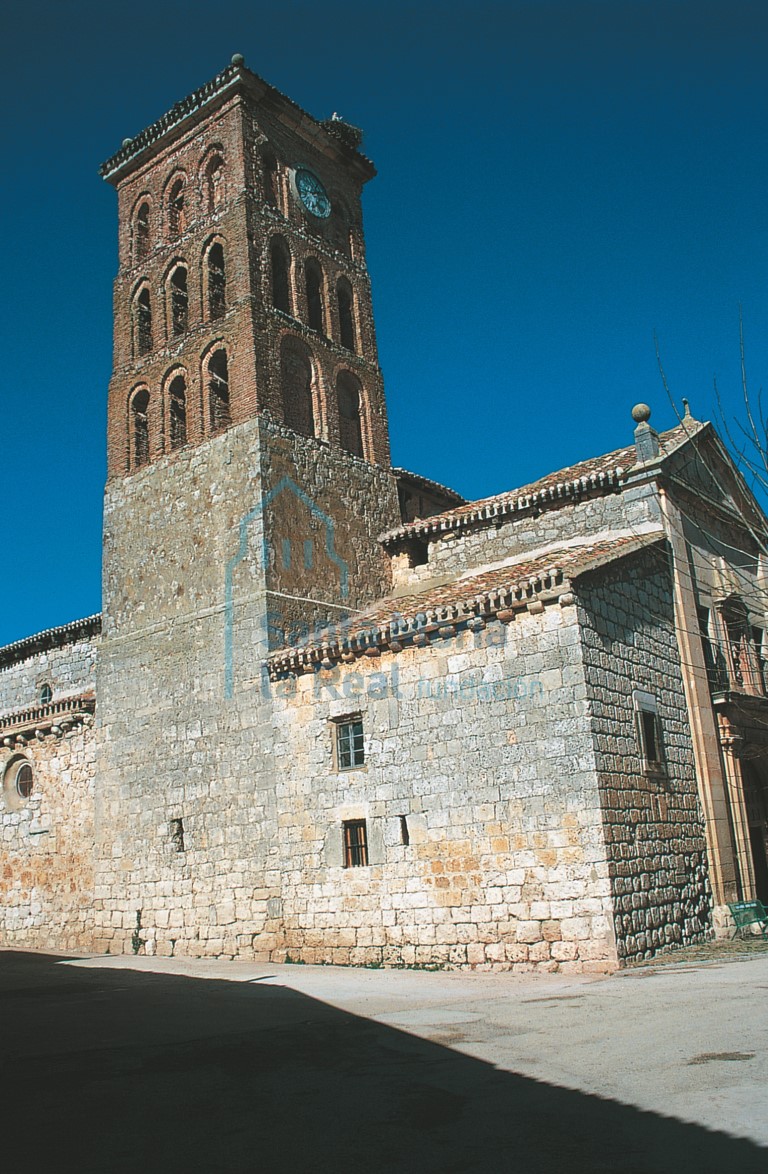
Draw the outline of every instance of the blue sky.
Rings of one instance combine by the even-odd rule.
[[[394,461],[478,497],[510,488],[568,463],[629,442],[632,404],[649,401],[659,428],[675,422],[655,365],[655,332],[674,396],[687,396],[698,418],[713,417],[715,376],[728,410],[739,411],[738,314],[742,304],[750,379],[756,392],[768,369],[768,69],[768,4],[761,2],[523,0],[465,3],[165,2],[144,5],[6,0],[0,39],[0,83],[4,91],[2,224],[5,438],[0,473],[6,551],[0,589],[0,644],[98,610],[106,391],[111,363],[111,285],[116,265],[115,193],[97,177],[98,164],[241,51],[248,65],[319,118],[336,111],[365,130],[364,148],[380,170],[366,191],[365,220],[381,359],[388,395]]]

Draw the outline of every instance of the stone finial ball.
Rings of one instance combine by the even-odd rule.
[[[231,59],[231,64],[234,66],[240,66],[244,65],[244,56],[239,53],[235,53]]]
[[[122,147],[127,147],[131,145],[132,141],[131,137],[127,137],[122,140]]]
[[[639,403],[633,407],[631,415],[634,420],[637,424],[649,421],[651,414],[651,410],[649,406],[643,403]]]

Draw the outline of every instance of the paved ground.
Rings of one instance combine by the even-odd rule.
[[[768,1171],[768,1052],[768,949],[738,942],[604,978],[370,970],[139,958],[64,959],[33,953],[0,951],[0,1144],[5,1169],[22,1172],[124,1171],[384,1172],[530,1174],[567,1170],[567,1174],[714,1174]]]

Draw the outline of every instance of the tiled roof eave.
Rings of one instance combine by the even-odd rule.
[[[267,663],[270,678],[274,680],[285,674],[294,674],[330,667],[340,660],[351,661],[361,656],[378,657],[383,651],[398,652],[407,646],[422,646],[433,640],[455,635],[456,626],[482,627],[487,620],[510,620],[514,613],[534,606],[541,611],[545,604],[570,600],[570,583],[560,568],[553,567],[532,577],[480,593],[473,598],[426,608],[411,615],[393,614],[389,621],[347,634],[341,631],[337,635],[329,632],[324,640],[302,646],[279,650],[269,657]]]
[[[556,507],[565,502],[576,501],[588,496],[598,496],[619,491],[626,472],[620,465],[613,469],[582,476],[571,481],[560,482],[529,494],[502,496],[493,500],[479,503],[477,509],[465,511],[455,515],[448,513],[406,524],[380,535],[379,540],[385,547],[392,547],[409,538],[426,538],[486,524],[515,514]]]
[[[0,648],[0,670],[40,652],[99,635],[101,631],[101,614],[97,613],[91,616],[80,619],[58,627],[47,629]]]

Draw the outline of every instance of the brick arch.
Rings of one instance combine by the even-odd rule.
[[[142,381],[131,388],[126,398],[125,410],[126,428],[126,448],[125,455],[126,471],[131,472],[148,464],[152,457],[151,444],[152,395],[149,386],[146,382]],[[139,428],[139,416],[143,417],[143,425]]]
[[[306,322],[309,327],[324,335],[328,333],[327,318],[327,283],[325,269],[319,258],[315,254],[310,254],[303,259],[304,288],[307,314]]]
[[[338,414],[339,441],[343,450],[362,459],[367,459],[370,451],[370,420],[368,396],[359,375],[348,366],[342,364],[333,373],[334,405]]]
[[[352,353],[357,355],[360,351],[360,329],[357,311],[357,300],[354,285],[344,273],[338,273],[335,278],[333,287],[338,335],[336,341]]]
[[[262,145],[259,153],[260,171],[260,179],[264,202],[282,214],[284,210],[283,187],[282,181],[283,171],[274,149],[268,141]]]
[[[183,168],[175,168],[164,182],[162,194],[163,224],[164,233],[167,240],[174,240],[183,235],[189,223],[189,185],[187,173]],[[178,203],[177,191],[181,193],[181,204]]]
[[[225,150],[222,143],[213,142],[206,150],[202,156],[198,168],[198,189],[200,196],[200,204],[203,214],[209,215],[226,202],[227,167]],[[212,175],[217,163],[221,173],[220,186],[213,183]]]
[[[275,233],[266,241],[266,263],[263,270],[267,276],[268,288],[265,292],[267,296],[267,304],[293,317],[295,316],[295,292],[293,287],[294,257],[288,241],[283,234]],[[278,266],[280,256],[285,267],[283,272]]]
[[[160,397],[162,420],[162,448],[164,452],[169,452],[181,447],[186,443],[189,419],[190,391],[190,381],[188,369],[182,363],[173,363],[165,372],[160,383],[161,393]],[[174,388],[174,384],[180,379],[184,382],[183,411],[183,439],[179,440],[179,400],[178,387]]]
[[[179,337],[189,330],[189,306],[190,302],[189,285],[190,266],[184,256],[178,255],[165,267],[162,286],[165,302],[165,322],[167,339]],[[180,274],[182,270],[184,275],[183,281],[175,279],[174,275]]]
[[[204,431],[211,434],[219,433],[230,426],[232,419],[231,349],[223,338],[217,338],[206,347],[201,356],[201,407]]]
[[[129,223],[130,229],[130,252],[131,262],[134,266],[139,264],[148,256],[152,249],[152,232],[155,213],[153,196],[145,190],[135,200],[130,213]],[[147,209],[146,222],[146,228],[140,232],[140,223],[139,216],[143,209]]]
[[[134,359],[143,357],[151,353],[154,348],[154,334],[156,326],[151,287],[148,276],[144,274],[135,282],[130,294],[129,304],[131,336],[131,354]]]
[[[287,332],[281,336],[279,347],[279,371],[281,400],[284,425],[301,435],[313,438],[321,433],[324,414],[318,364],[314,354],[309,346],[295,335]]]
[[[224,316],[227,308],[227,242],[224,234],[214,233],[207,238],[201,250],[199,268],[199,281],[201,296],[200,312],[202,321],[215,321]],[[211,252],[217,248],[221,249],[221,272],[217,274],[218,262],[212,268],[211,259]]]

